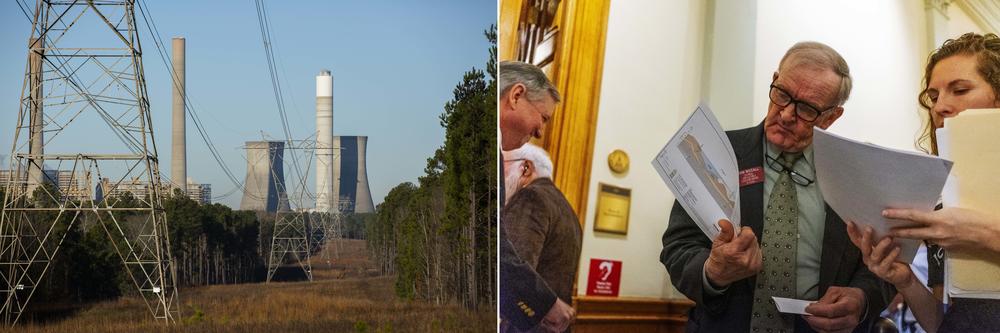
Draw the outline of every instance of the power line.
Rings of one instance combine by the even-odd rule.
[[[284,97],[274,53],[274,44],[272,41],[270,19],[269,21],[267,10],[262,0],[255,0],[255,7],[257,11],[258,21],[272,85],[272,90],[274,94],[286,142],[290,147],[293,143],[292,134],[287,119],[287,113],[285,108]],[[296,155],[292,153],[292,162],[295,175],[304,191],[311,199],[315,197],[306,190],[305,178],[303,174]],[[303,204],[299,201],[299,205]]]
[[[23,4],[22,6],[22,0],[16,0],[17,4],[28,21],[33,23],[32,17],[31,16],[26,9],[27,4]]]
[[[184,96],[185,102],[185,109],[195,125],[198,133],[209,150],[212,156],[224,173],[234,186],[232,190],[220,196],[213,197],[213,201],[225,198],[237,191],[247,192],[244,186],[225,163],[218,150],[202,123],[188,92],[185,92]],[[146,5],[144,0],[139,0],[138,7],[148,30],[153,37],[157,51],[164,66],[170,74],[172,83],[175,88],[179,88],[179,81],[170,63],[170,56],[165,52],[162,40],[154,19],[151,14],[148,5]],[[179,180],[185,184],[187,180]]]

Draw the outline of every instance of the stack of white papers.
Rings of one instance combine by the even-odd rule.
[[[871,226],[875,232],[876,242],[887,234],[891,227],[903,225],[902,221],[885,219],[880,213],[887,208],[902,208],[933,211],[953,163],[932,155],[893,149],[856,141],[816,128],[814,133],[814,150],[817,181],[824,199],[844,221],[853,221],[860,226]],[[900,261],[907,263],[911,262],[920,244],[919,240],[894,239],[901,246]]]

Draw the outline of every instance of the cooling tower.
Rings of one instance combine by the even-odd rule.
[[[316,78],[316,116],[317,134],[315,155],[317,163],[316,170],[316,212],[331,212],[334,206],[333,185],[333,178],[332,119],[332,88],[333,80],[329,70],[323,70]]]
[[[246,180],[244,185],[245,191],[240,206],[241,210],[261,211],[272,212],[289,210],[288,200],[286,195],[283,171],[283,156],[284,142],[278,141],[247,141],[245,146],[248,164]]]
[[[172,39],[173,65],[174,76],[172,78],[172,146],[171,169],[171,180],[175,186],[187,193],[186,152],[185,105],[185,65],[185,39],[182,37],[176,37]]]
[[[333,136],[333,150],[337,153],[333,165],[333,196],[338,199],[338,208],[343,213],[374,213],[374,207],[369,187],[366,168],[366,152],[367,136]]]

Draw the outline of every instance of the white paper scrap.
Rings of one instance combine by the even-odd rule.
[[[777,306],[779,312],[786,313],[808,315],[812,315],[804,311],[806,307],[815,302],[813,301],[802,300],[778,297],[771,296]]]

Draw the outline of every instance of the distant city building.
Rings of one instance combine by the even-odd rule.
[[[26,172],[18,173],[12,170],[0,170],[0,189],[3,189],[7,195],[14,195],[19,190],[23,190],[22,186],[27,183],[27,176]]]
[[[20,173],[16,173],[12,170],[0,170],[0,184],[6,186],[14,182],[19,182],[23,183],[26,182],[26,173],[22,172]]]
[[[283,168],[283,158],[284,142],[278,141],[246,141],[247,172],[246,180],[244,184],[244,195],[241,201],[240,210],[273,212],[290,210],[285,187]]]
[[[91,174],[89,171],[81,172],[75,172],[67,170],[58,170],[55,177],[56,181],[55,184],[63,198],[75,201],[89,201],[94,197],[91,189],[92,183]],[[49,179],[52,170],[46,170],[46,178]]]
[[[105,197],[112,197],[130,195],[138,199],[142,199],[148,196],[150,189],[150,182],[142,181],[138,178],[134,178],[130,180],[123,180],[116,184],[111,182],[110,178],[102,178],[100,182],[95,189],[95,200],[99,202],[104,200]]]
[[[53,185],[58,189],[61,196],[66,199],[76,201],[88,201],[94,196],[91,187],[92,181],[90,172],[75,172],[68,170],[59,170],[45,169],[43,172],[43,181]],[[0,186],[6,189],[9,185],[13,185],[14,191],[23,190],[27,184],[27,173],[23,171],[19,173],[12,170],[0,170]]]
[[[150,187],[148,182],[141,181],[137,178],[125,180],[115,185],[110,178],[102,178],[95,186],[90,172],[74,172],[67,170],[57,170],[45,169],[44,174],[44,183],[54,184],[62,198],[74,201],[87,201],[92,200],[101,201],[106,196],[120,196],[127,193],[137,198],[142,198],[148,195]],[[187,186],[187,194],[191,199],[203,204],[211,204],[212,191],[210,184],[198,184],[189,179]],[[26,188],[27,180],[27,172],[16,173],[10,170],[0,170],[0,188],[7,189],[8,185],[12,185],[15,190]]]
[[[333,136],[333,147],[335,157],[333,164],[333,197],[338,199],[337,206],[341,213],[374,213],[374,207],[369,186],[366,168],[366,156],[367,136]]]
[[[187,185],[187,194],[190,199],[195,201],[203,205],[208,205],[212,204],[211,197],[212,193],[211,184],[203,184],[195,183],[192,178],[188,178]]]

